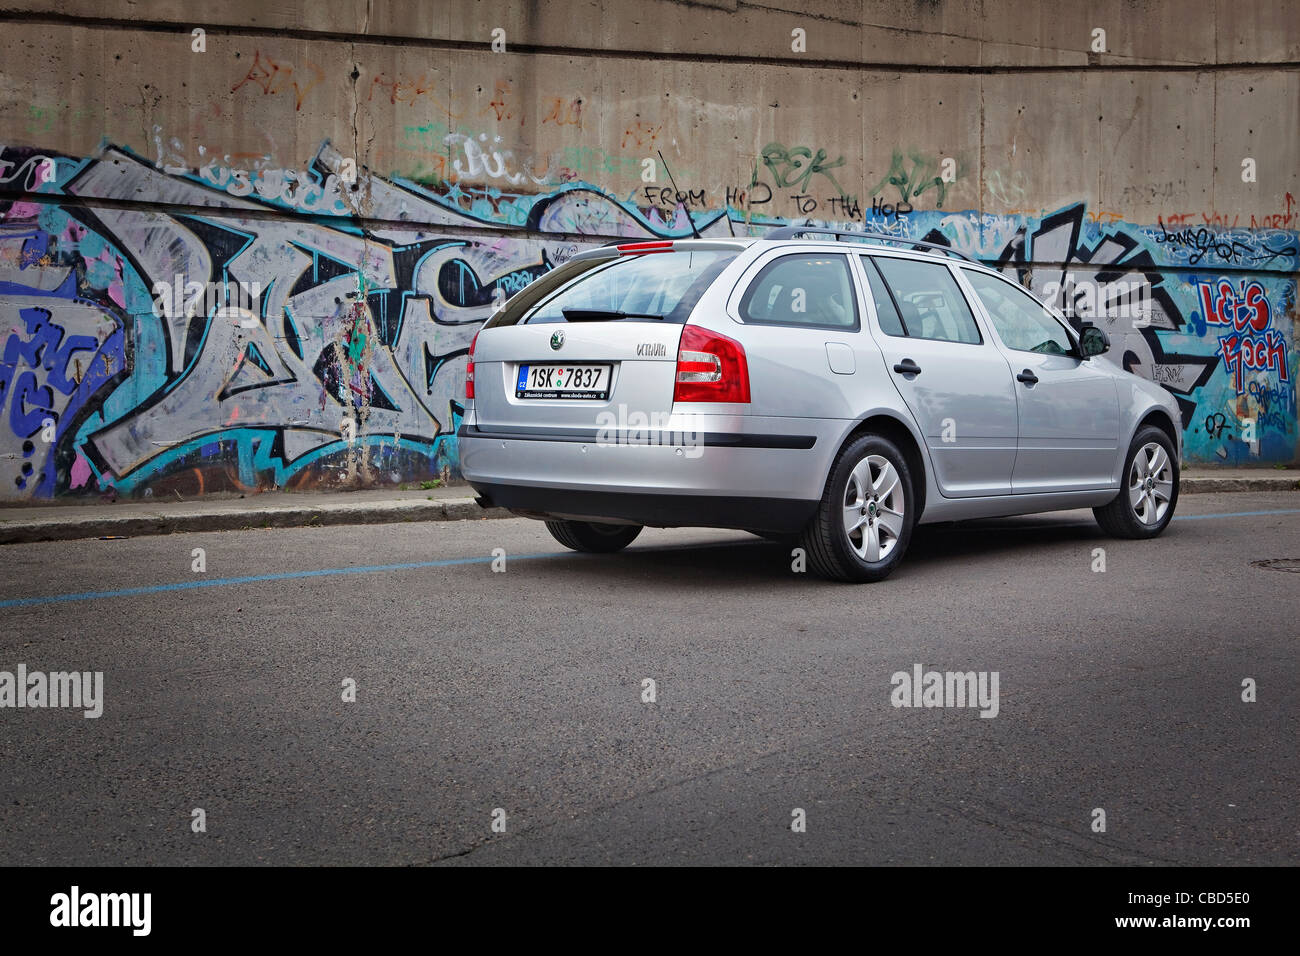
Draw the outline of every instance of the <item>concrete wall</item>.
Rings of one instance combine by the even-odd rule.
[[[769,224],[812,217],[943,242],[999,263],[1074,317],[1092,317],[1112,333],[1114,359],[1173,390],[1183,403],[1188,460],[1242,466],[1297,460],[1295,319],[1300,219],[1300,20],[1283,0],[1190,4],[1166,0],[1025,6],[1012,0],[814,0],[798,12],[735,0],[556,3],[237,2],[62,0],[0,13],[0,497],[24,501],[116,491],[137,496],[408,483],[457,472],[455,438],[467,345],[494,303],[584,247],[622,236],[760,234]],[[219,311],[235,288],[259,294],[247,312]]]

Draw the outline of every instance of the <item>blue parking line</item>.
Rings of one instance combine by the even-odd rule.
[[[244,584],[323,577],[460,566],[492,563],[492,555],[421,562],[311,570],[226,578],[206,579],[112,590],[83,592],[27,598],[0,600],[0,609],[26,607],[109,598],[136,596]],[[1174,521],[1294,514],[1300,514],[1300,508],[1229,513],[1218,513],[1195,515],[1175,515]],[[560,552],[507,556],[510,561],[581,557],[582,555],[566,551]],[[638,550],[653,551],[696,550],[703,548],[734,546],[737,542],[722,542],[712,544],[684,545]]]
[[[1218,518],[1226,518],[1260,516],[1288,514],[1300,514],[1300,509],[1281,509],[1279,510],[1266,510],[1231,513],[1218,513],[1195,515],[1175,515],[1173,521],[1184,520],[1200,520]]]
[[[0,608],[24,607],[107,598],[132,596],[252,583],[332,576],[457,566],[489,563],[496,559],[491,556],[384,565],[364,566],[277,573],[241,577],[206,579],[105,591],[97,591],[4,600],[0,601]],[[573,556],[570,552],[506,556],[512,561]]]

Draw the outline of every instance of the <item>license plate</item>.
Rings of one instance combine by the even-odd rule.
[[[526,364],[519,367],[516,389],[516,398],[557,398],[607,400],[611,373],[611,365]]]

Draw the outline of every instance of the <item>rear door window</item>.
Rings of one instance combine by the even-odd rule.
[[[881,256],[870,257],[877,264],[897,307],[908,335],[912,337],[968,344],[980,344],[982,339],[970,307],[946,264]]]
[[[863,270],[867,277],[876,310],[878,321],[883,333],[894,336],[904,336],[908,334],[893,300],[871,258],[863,255],[862,260]]]

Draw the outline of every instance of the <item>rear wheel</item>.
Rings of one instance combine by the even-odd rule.
[[[891,441],[877,435],[864,435],[851,442],[841,452],[832,467],[818,511],[800,537],[813,570],[827,578],[852,582],[873,582],[887,577],[902,559],[908,545],[915,517],[912,507],[912,479],[905,457]]]
[[[546,528],[558,542],[575,551],[593,553],[614,553],[626,547],[641,533],[642,525],[621,525],[565,520],[545,521]]]
[[[1161,429],[1149,426],[1140,430],[1134,438],[1125,461],[1125,479],[1119,495],[1106,506],[1094,509],[1094,514],[1102,530],[1114,537],[1136,539],[1150,538],[1159,535],[1172,519],[1178,498],[1179,470],[1172,441]]]

